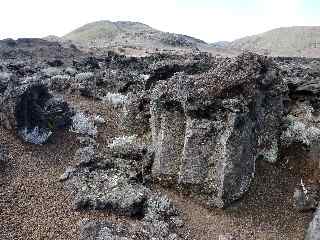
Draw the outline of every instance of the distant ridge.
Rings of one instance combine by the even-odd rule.
[[[233,41],[226,47],[236,49],[242,49],[251,50],[260,53],[275,56],[295,56],[316,57],[320,57],[320,26],[297,26],[293,27],[285,27],[279,28],[263,33],[256,35],[246,37]]]

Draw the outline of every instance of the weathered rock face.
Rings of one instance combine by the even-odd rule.
[[[319,240],[320,238],[320,208],[318,208],[318,209],[315,213],[312,222],[310,224],[306,235],[305,240]]]
[[[138,94],[129,94],[128,99],[123,106],[121,122],[121,125],[124,131],[131,134],[141,134],[146,132],[150,130],[149,122],[150,116],[150,95],[146,92],[142,92]]]
[[[283,131],[281,137],[281,149],[284,162],[288,162],[296,164],[300,170],[301,182],[297,183],[297,188],[294,194],[295,207],[300,210],[307,210],[314,209],[317,205],[319,200],[320,166],[319,158],[320,152],[319,144],[320,140],[319,95],[319,91],[320,63],[319,59],[295,58],[275,58],[281,70],[285,82],[288,86],[289,90],[289,97],[287,105],[288,107],[287,111],[288,115],[283,123]]]
[[[17,130],[20,136],[27,142],[39,144],[46,142],[52,133],[57,130],[69,127],[71,120],[72,113],[69,108],[68,104],[61,99],[55,98],[48,91],[46,86],[38,82],[19,83],[12,80],[8,86],[5,92],[1,95],[0,108],[1,123],[5,128]]]
[[[192,76],[177,74],[168,81],[160,83],[153,91],[151,105],[151,124],[155,157],[153,168],[153,177],[161,182],[173,183],[192,191],[200,196],[210,206],[222,207],[239,198],[248,190],[255,171],[255,159],[260,156],[271,162],[276,161],[278,152],[278,143],[280,135],[280,123],[284,113],[283,100],[286,90],[276,66],[270,59],[250,53],[246,53],[234,59],[227,59],[221,62],[215,69],[203,74]]]
[[[150,190],[137,182],[135,180],[138,174],[139,168],[135,164],[135,160],[116,158],[114,158],[110,155],[104,156],[98,153],[95,144],[90,142],[88,142],[76,152],[75,159],[78,163],[76,168],[68,169],[61,179],[67,181],[67,186],[75,195],[74,205],[76,209],[85,209],[108,210],[112,211],[118,214],[130,216],[140,216],[144,210],[144,205]]]

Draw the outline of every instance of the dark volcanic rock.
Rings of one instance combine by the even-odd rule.
[[[80,161],[76,168],[72,168],[72,171],[67,169],[66,173],[59,179],[63,180],[67,180],[67,186],[73,193],[75,197],[74,205],[76,209],[86,209],[107,210],[112,211],[120,215],[135,216],[139,217],[143,214],[145,202],[151,191],[131,178],[137,175],[134,168],[134,164],[127,160],[115,158],[110,158],[97,154],[95,148],[91,146],[86,146],[78,150],[75,157]]]
[[[113,141],[108,147],[113,157],[116,157],[126,159],[142,160],[147,151],[147,147],[144,145],[140,143],[138,143],[137,138],[135,135],[127,137],[127,136],[120,137],[113,139]]]
[[[116,224],[109,222],[103,222],[83,221],[80,227],[81,231],[81,235],[80,239],[104,240],[115,239],[150,240],[176,240],[183,239],[184,233],[181,229],[183,226],[183,221],[179,218],[179,214],[177,210],[167,198],[159,195],[154,195],[150,197],[145,205],[145,216],[140,222],[122,224]]]
[[[96,170],[90,172],[88,168],[82,171],[73,173],[71,180],[73,186],[76,190],[76,195],[74,204],[76,209],[86,209],[107,210],[112,211],[118,214],[136,217],[139,217],[143,214],[144,204],[147,198],[148,190],[142,186],[134,183],[131,183],[128,176],[122,174],[117,171]]]
[[[46,62],[50,65],[59,65],[61,66],[65,59],[72,62],[73,57],[81,55],[81,51],[77,49],[70,46],[66,47],[57,42],[50,42],[42,39],[32,38],[23,38],[17,40],[9,39],[0,41],[0,59],[9,59],[13,60],[15,59],[24,60],[33,58]]]
[[[7,147],[3,145],[0,145],[0,166],[6,164],[9,158],[9,153]]]
[[[52,133],[57,130],[67,128],[70,126],[71,122],[72,113],[67,103],[61,99],[56,98],[48,92],[48,90],[46,86],[38,82],[18,83],[14,81],[11,81],[6,90],[1,96],[0,101],[0,114],[1,124],[10,129],[16,129],[21,137],[26,141],[31,143],[38,144],[46,142]]]
[[[130,239],[181,239],[177,234],[183,226],[183,222],[180,218],[180,212],[167,197],[154,192],[142,184],[141,176],[142,172],[145,147],[137,143],[135,138],[122,137],[124,138],[117,138],[109,145],[108,149],[111,153],[99,154],[96,143],[87,138],[81,138],[81,148],[75,153],[75,160],[79,162],[76,167],[69,167],[64,174],[60,177],[60,181],[65,181],[67,188],[72,191],[75,199],[74,204],[75,208],[81,210],[90,210],[111,211],[117,214],[136,218],[139,221],[135,224],[125,224],[117,225],[107,222],[85,222],[82,226],[82,231],[81,235],[82,239],[119,239],[119,237]]]
[[[136,218],[135,223],[126,223],[116,224],[109,222],[99,222],[83,221],[80,227],[81,231],[80,239],[91,239],[95,240],[110,239],[126,239],[149,240],[182,239],[183,234],[182,227],[184,226],[183,222],[180,218],[180,212],[167,197],[154,193],[148,188],[141,184],[136,177],[131,177],[135,174],[131,174],[134,170],[132,161],[137,161],[132,159],[125,159],[100,157],[90,153],[90,161],[85,161],[81,160],[82,163],[75,168],[68,168],[60,179],[62,181],[66,181],[66,186],[74,193],[75,199],[74,204],[76,209],[86,210],[93,209],[103,211],[111,211],[117,214]],[[76,154],[79,158],[83,158],[85,154]]]
[[[278,157],[278,142],[280,135],[280,123],[284,113],[283,104],[283,99],[286,89],[279,74],[277,67],[270,59],[250,53],[246,53],[234,59],[227,59],[221,62],[214,70],[191,77],[184,74],[177,74],[168,81],[160,83],[153,91],[151,105],[151,123],[155,156],[153,168],[153,176],[161,182],[168,182],[177,184],[203,197],[208,205],[222,207],[239,198],[248,190],[255,171],[255,159],[260,156],[273,163]]]
[[[317,208],[320,198],[320,189],[318,185],[316,184],[305,186],[303,181],[299,187],[300,188],[296,188],[294,194],[294,206],[297,210],[304,211],[313,210]]]
[[[275,60],[279,66],[285,82],[287,83],[291,94],[304,94],[317,95],[319,94],[320,66],[320,59],[296,58],[284,58],[278,57],[280,58],[275,58]]]
[[[80,240],[175,240],[186,239],[171,231],[170,227],[164,222],[156,222],[150,223],[144,222],[140,224],[115,224],[107,221],[103,222],[83,221],[81,224],[80,229],[81,231]]]
[[[318,208],[314,215],[312,222],[310,224],[306,235],[305,240],[320,240],[320,208]]]
[[[319,112],[320,108],[319,93],[320,63],[320,59],[296,58],[275,58],[276,61],[281,70],[285,83],[287,83],[289,90],[289,98],[286,104],[288,114],[286,119],[283,123],[283,132],[281,136],[281,149],[284,160],[294,164],[300,164],[300,173],[305,189],[310,189],[318,188],[320,179],[319,170],[320,138],[320,123]],[[303,191],[299,190],[295,192],[295,199],[298,209],[313,208],[317,205],[317,191],[307,191],[313,195],[308,197]]]
[[[149,122],[150,118],[150,95],[146,92],[142,92],[138,94],[129,94],[128,99],[125,103],[123,107],[121,122],[122,129],[126,132],[130,134],[134,134],[143,133],[150,131],[150,126]]]

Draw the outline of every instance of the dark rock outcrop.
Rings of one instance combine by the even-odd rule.
[[[297,210],[304,211],[313,210],[317,208],[320,198],[320,189],[318,185],[316,184],[305,186],[303,182],[301,182],[300,186],[295,189],[294,196],[294,206]]]
[[[40,144],[46,142],[52,133],[57,130],[67,128],[70,126],[71,122],[72,112],[66,102],[61,99],[56,98],[48,92],[48,90],[46,86],[36,81],[25,83],[20,83],[13,81],[11,81],[6,90],[1,96],[0,101],[0,115],[1,123],[5,128],[17,130],[19,134],[25,141],[36,144]]]
[[[91,141],[85,141],[86,143],[75,153],[75,159],[78,163],[77,166],[70,171],[71,168],[68,168],[64,175],[60,179],[66,181],[66,185],[75,195],[74,205],[76,209],[86,209],[107,210],[112,211],[118,214],[130,216],[135,216],[139,217],[144,211],[144,205],[150,190],[140,184],[134,180],[138,173],[139,169],[135,168],[135,160],[116,158],[114,158],[110,155],[104,156],[97,151],[97,145]]]
[[[142,134],[150,131],[150,126],[149,122],[150,118],[150,95],[146,92],[142,92],[138,94],[129,94],[128,99],[124,104],[122,111],[121,125],[123,130],[128,133],[133,134]]]
[[[161,221],[146,222],[144,221],[138,224],[123,223],[119,224],[111,223],[113,222],[82,221],[80,227],[81,234],[80,236],[80,240],[144,240],[177,240],[186,239],[181,236],[183,234],[177,234],[176,232],[177,227],[169,224],[165,222]]]
[[[288,86],[289,90],[289,96],[286,109],[288,115],[282,125],[283,131],[281,135],[281,149],[283,162],[289,162],[299,166],[300,172],[301,182],[297,183],[297,188],[294,194],[295,207],[300,210],[307,210],[314,209],[318,204],[320,194],[319,190],[320,184],[320,169],[319,158],[320,150],[319,145],[320,139],[319,98],[319,91],[320,63],[319,59],[297,58],[274,58],[280,68],[285,82]]]
[[[310,224],[306,235],[305,240],[320,240],[320,208],[318,208],[314,215],[312,222]]]
[[[234,59],[225,59],[214,69],[206,73],[193,76],[188,76],[184,74],[177,74],[169,80],[158,84],[153,91],[151,105],[151,124],[155,157],[153,168],[153,177],[161,182],[172,183],[195,193],[210,206],[222,207],[239,198],[248,190],[255,171],[255,159],[260,156],[273,163],[278,157],[278,143],[280,135],[280,123],[284,113],[283,100],[286,90],[281,78],[277,67],[271,60],[248,52]]]
[[[67,168],[65,173],[60,178],[61,181],[65,181],[67,188],[73,192],[75,198],[74,203],[75,208],[81,210],[88,210],[92,209],[102,211],[111,211],[116,214],[128,216],[137,220],[135,224],[123,224],[119,225],[109,222],[96,222],[84,221],[81,226],[81,239],[117,239],[121,238],[130,239],[157,239],[161,240],[168,239],[181,239],[178,233],[184,224],[180,217],[180,212],[167,197],[155,192],[143,185],[141,177],[143,160],[146,150],[143,145],[139,145],[135,138],[124,137],[115,139],[108,147],[110,152],[106,154],[100,154],[97,148],[97,144],[89,138],[81,138],[81,148],[76,152],[75,157],[78,162],[77,166]]]
[[[66,181],[67,188],[71,190],[74,196],[74,205],[76,209],[84,209],[107,210],[122,215],[141,218],[146,215],[151,216],[152,220],[157,215],[162,215],[167,213],[173,215],[175,211],[170,201],[155,195],[149,188],[143,185],[143,163],[144,155],[147,155],[147,148],[143,145],[138,143],[134,137],[116,138],[108,147],[108,151],[104,154],[99,153],[97,144],[82,138],[83,145],[78,149],[75,155],[75,160],[79,163],[74,167],[69,167],[60,179],[62,181]],[[155,202],[159,202],[159,204],[152,204]]]

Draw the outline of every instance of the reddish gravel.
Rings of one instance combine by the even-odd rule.
[[[241,240],[300,240],[304,239],[305,230],[312,218],[312,212],[298,212],[292,207],[293,193],[295,185],[300,180],[297,173],[297,169],[289,170],[289,166],[274,166],[260,162],[257,167],[256,178],[249,192],[244,198],[225,210],[210,210],[199,204],[189,198],[176,193],[175,191],[161,189],[162,192],[166,193],[185,214],[186,221],[192,233],[192,239],[202,240],[219,239],[219,236],[230,234],[235,236]]]

